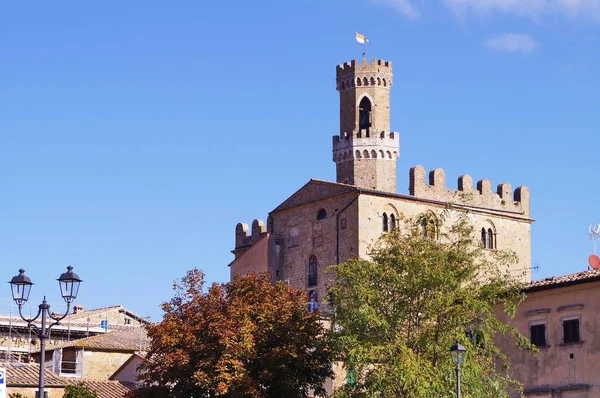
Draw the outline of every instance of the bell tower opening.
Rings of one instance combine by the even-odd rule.
[[[365,130],[368,135],[370,132],[369,130],[371,126],[371,111],[372,107],[371,102],[365,95],[360,102],[359,107],[359,131]]]

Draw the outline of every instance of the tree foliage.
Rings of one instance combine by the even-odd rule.
[[[281,282],[272,285],[269,274],[237,276],[228,284],[213,284],[205,294],[204,274],[195,268],[174,285],[175,295],[169,302],[163,303],[164,319],[159,323],[149,326],[148,333],[151,343],[147,361],[140,369],[141,379],[148,388],[136,392],[137,396],[165,396],[151,386],[168,387],[170,397],[230,397],[234,398],[306,397],[311,389],[322,395],[324,380],[331,375],[332,351],[328,333],[320,321],[318,313],[308,313],[306,293]]]
[[[99,398],[96,392],[87,386],[83,383],[76,383],[78,384],[73,384],[65,386],[63,398]]]
[[[520,386],[507,376],[508,360],[493,342],[499,334],[516,340],[521,347],[533,349],[529,343],[514,327],[500,322],[495,315],[498,308],[514,318],[517,304],[523,299],[519,283],[508,274],[508,266],[516,262],[515,254],[494,250],[483,250],[465,213],[446,211],[439,214],[429,212],[412,219],[404,219],[399,228],[383,236],[370,253],[371,261],[356,258],[331,268],[333,281],[331,290],[334,307],[333,325],[339,345],[339,354],[346,367],[356,374],[356,379],[337,392],[337,396],[436,398],[455,396],[455,372],[448,349],[458,340],[467,348],[467,359],[462,368],[462,393],[465,398],[499,398],[508,396],[507,389]]]

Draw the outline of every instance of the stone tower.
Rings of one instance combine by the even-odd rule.
[[[349,184],[364,188],[396,193],[396,165],[399,149],[399,134],[390,130],[390,89],[392,85],[392,62],[374,59],[370,63],[364,58],[360,64],[356,60],[337,66],[336,71],[337,90],[340,94],[340,136],[333,136],[333,159],[336,164],[336,176],[337,182]]]

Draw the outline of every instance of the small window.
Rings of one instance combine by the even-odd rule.
[[[124,321],[125,325],[130,325],[131,323],[131,319],[129,318],[125,318]]]
[[[317,275],[318,269],[318,264],[317,259],[315,256],[311,256],[309,260],[308,273],[308,286],[316,286],[318,281]]]
[[[388,232],[389,230],[388,221],[388,217],[386,213],[383,213],[382,220],[382,231],[384,232]]]
[[[317,216],[317,220],[322,220],[327,218],[327,213],[325,209],[320,209]]]
[[[396,218],[394,214],[392,214],[394,213],[390,214],[390,231],[392,231],[396,229]]]
[[[485,228],[482,228],[481,231],[481,243],[483,248],[487,248],[487,234]]]
[[[563,320],[563,343],[567,344],[570,343],[576,343],[580,342],[580,328],[579,330],[580,320],[578,319],[572,319],[568,320]]]
[[[530,337],[531,343],[539,347],[546,347],[546,324],[536,324],[530,326]]]
[[[309,293],[309,297],[308,312],[315,312],[318,308],[319,307],[318,300],[318,296],[316,291],[312,289]]]

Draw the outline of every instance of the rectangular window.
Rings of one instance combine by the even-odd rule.
[[[563,343],[567,344],[570,343],[576,343],[580,342],[580,332],[579,328],[580,320],[578,319],[563,320]]]
[[[125,318],[124,321],[125,321],[125,325],[130,325],[131,323],[131,319],[129,318]]]
[[[546,347],[546,326],[547,325],[543,324],[530,325],[530,337],[531,343],[539,347]]]

